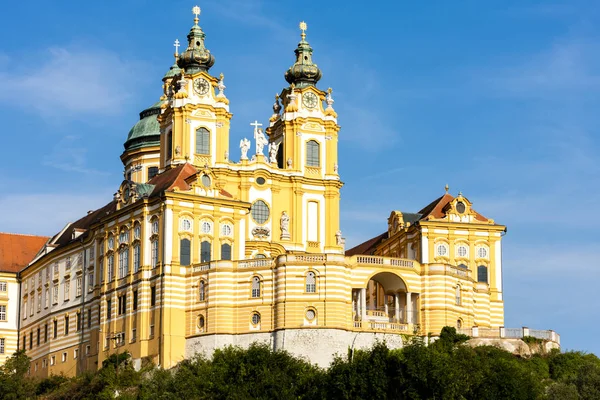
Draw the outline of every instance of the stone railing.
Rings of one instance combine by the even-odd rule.
[[[362,264],[384,266],[398,267],[407,268],[413,268],[419,263],[415,261],[407,259],[395,258],[379,256],[367,255],[356,255],[350,257],[352,263],[358,264]]]
[[[473,327],[471,328],[458,329],[457,331],[472,337],[473,338],[492,338],[521,339],[525,337],[532,337],[553,342],[560,344],[560,335],[551,330],[536,330],[525,327],[521,328],[505,328],[503,327],[493,328]]]
[[[372,331],[379,331],[402,332],[409,332],[409,325],[400,323],[390,322],[368,321],[354,321],[353,324],[355,329],[361,330]]]

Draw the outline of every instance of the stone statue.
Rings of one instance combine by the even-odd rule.
[[[288,168],[291,168],[292,167],[292,163],[293,163],[291,158],[288,158],[287,160],[287,164]]]
[[[249,149],[250,149],[251,142],[246,138],[245,138],[240,141],[241,156],[241,160],[248,160],[247,154]]]
[[[261,128],[256,128],[254,133],[254,137],[256,141],[256,154],[259,155],[259,154],[264,156],[263,151],[264,146],[268,144],[268,141],[266,137]]]
[[[341,230],[338,230],[335,235],[336,239],[336,243],[338,246],[342,246],[345,245],[345,240],[342,236],[342,234]]]
[[[290,220],[289,216],[286,211],[283,211],[280,219],[281,235],[280,239],[282,240],[286,239],[290,239],[289,228],[289,224]]]
[[[272,163],[277,163],[277,154],[279,146],[279,144],[275,144],[273,141],[272,143],[270,143],[268,148],[269,150],[269,162]]]

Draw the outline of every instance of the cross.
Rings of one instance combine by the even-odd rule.
[[[180,43],[177,38],[174,43],[174,46],[176,50],[175,52],[175,56],[178,56],[178,50],[180,46]]]
[[[300,22],[299,27],[302,32],[302,34],[303,32],[304,34],[307,29],[307,25],[304,21]]]
[[[252,123],[249,124],[252,126],[254,126],[255,130],[257,130],[259,126],[263,126],[262,125],[260,122],[259,124],[257,120],[256,120]]]

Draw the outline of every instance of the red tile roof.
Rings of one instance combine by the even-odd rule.
[[[422,220],[427,218],[430,215],[435,218],[443,218],[446,214],[444,209],[450,202],[454,200],[453,196],[447,193],[445,193],[442,197],[438,198],[418,212],[422,215],[420,219]],[[486,222],[489,220],[474,210],[475,214],[475,218],[480,221]]]
[[[361,255],[371,255],[376,248],[382,241],[388,237],[388,232],[383,232],[385,233],[379,235],[364,242],[350,249],[346,250],[345,254],[346,256]]]
[[[6,233],[0,233],[0,271],[7,272],[18,272],[23,269],[29,264],[44,245],[48,241],[49,237],[18,234]]]

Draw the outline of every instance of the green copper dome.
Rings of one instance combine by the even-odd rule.
[[[181,70],[176,63],[172,65],[165,75],[164,74],[163,80],[166,79],[172,78],[180,74]]]
[[[186,50],[180,54],[177,63],[180,68],[184,69],[186,73],[193,73],[201,71],[207,72],[209,68],[213,66],[215,61],[215,58],[205,46],[204,41],[206,36],[198,24],[198,16],[194,20],[194,25],[187,36],[188,40],[188,46]]]
[[[130,129],[126,142],[124,143],[125,151],[128,151],[140,148],[160,145],[160,128],[157,117],[160,113],[160,107],[164,101],[159,101],[140,113],[140,120]]]
[[[302,29],[301,40],[295,50],[296,58],[296,62],[286,71],[285,76],[286,81],[291,84],[293,83],[296,87],[301,88],[309,86],[313,86],[321,79],[322,75],[321,71],[316,64],[312,62],[312,49],[309,44],[305,39],[306,24],[303,21],[300,25],[300,29]]]

